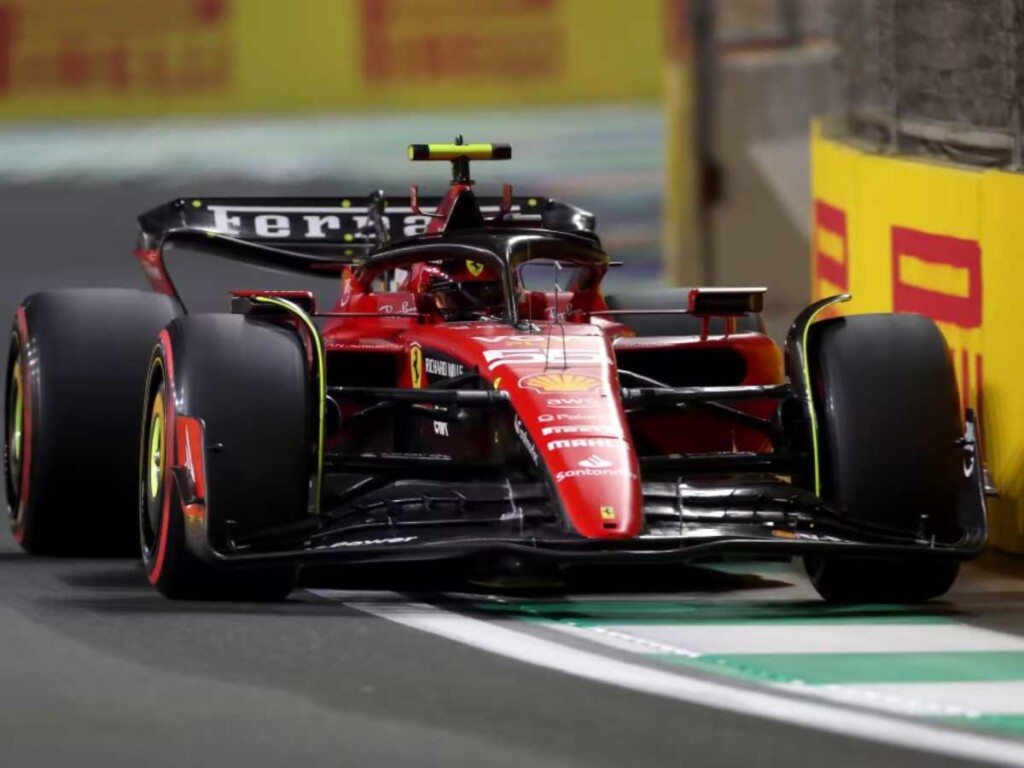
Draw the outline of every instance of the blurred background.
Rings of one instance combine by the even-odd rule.
[[[808,136],[810,118],[835,102],[831,0],[477,0],[178,0],[3,0],[0,4],[0,221],[3,225],[3,283],[19,290],[0,294],[0,313],[11,312],[25,291],[60,284],[142,284],[131,255],[136,214],[177,195],[256,194],[362,194],[378,187],[403,193],[412,181],[430,193],[446,184],[443,169],[408,164],[404,147],[411,142],[450,141],[458,132],[475,141],[509,141],[515,146],[513,162],[474,167],[481,189],[495,194],[506,180],[519,190],[563,198],[596,212],[599,231],[612,255],[626,263],[612,281],[768,285],[770,328],[778,335],[808,296],[809,177]]]

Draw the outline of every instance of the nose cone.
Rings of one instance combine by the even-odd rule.
[[[577,532],[589,538],[629,538],[638,535],[641,525],[641,494],[636,456],[620,430],[601,428],[560,435],[557,426],[541,427],[542,452],[546,455],[553,480],[564,509]]]
[[[562,370],[521,374],[509,389],[518,417],[516,428],[521,437],[536,445],[538,458],[547,468],[566,515],[577,532],[589,538],[624,538],[637,536],[642,526],[642,498],[637,459],[629,440],[629,433],[618,393],[617,376],[610,362],[605,366],[568,366]]]
[[[486,371],[493,385],[508,393],[516,414],[515,429],[538,465],[545,468],[572,528],[582,536],[601,539],[634,538],[642,529],[642,497],[637,458],[631,444],[619,390],[618,375],[610,342],[599,328],[587,325],[559,324],[537,334],[505,335],[492,331],[487,337],[476,333],[470,340],[480,346],[479,370]]]

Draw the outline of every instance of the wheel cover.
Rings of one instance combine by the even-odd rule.
[[[12,366],[10,379],[8,383],[7,424],[7,443],[9,455],[8,471],[10,484],[16,494],[20,494],[22,457],[24,449],[24,406],[25,402],[21,370],[21,361],[19,352]]]
[[[163,508],[164,473],[166,458],[166,409],[163,386],[161,384],[153,398],[147,428],[147,438],[143,446],[144,450],[142,462],[142,519],[141,523],[143,548],[146,555],[151,555],[156,547],[159,537]]]

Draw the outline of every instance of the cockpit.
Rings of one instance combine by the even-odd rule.
[[[426,236],[403,241],[370,257],[355,272],[356,289],[368,298],[354,296],[350,299],[369,308],[368,296],[386,297],[391,304],[401,304],[420,313],[438,315],[443,321],[470,321],[489,320],[503,322],[566,319],[568,315],[603,307],[598,288],[609,265],[608,256],[591,239],[540,230],[528,233],[520,232],[490,232],[464,236],[456,243]]]

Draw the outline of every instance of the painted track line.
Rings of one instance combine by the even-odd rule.
[[[508,658],[598,682],[746,716],[750,716],[904,748],[1002,765],[1024,766],[1024,744],[1006,740],[813,701],[699,678],[604,656],[422,603],[365,600],[350,592],[313,590],[314,594],[368,614]]]
[[[1024,641],[1021,637],[965,625],[955,624],[925,627],[918,625],[878,625],[870,627],[870,632],[849,631],[849,625],[803,626],[743,626],[741,631],[723,632],[721,625],[690,625],[649,626],[617,625],[612,618],[603,625],[605,629],[671,645],[677,645],[700,654],[786,653],[790,654],[853,653],[883,650],[893,653],[960,651],[1024,651]]]
[[[920,715],[954,715],[958,709],[964,714],[978,716],[982,714],[999,715],[1024,715],[1024,681],[988,681],[982,682],[962,681],[939,683],[884,683],[802,686],[801,693],[854,702],[859,697],[877,707],[888,707],[893,711],[908,714],[906,708],[894,709],[903,701],[920,701]]]
[[[977,718],[989,708],[983,704],[1017,696],[1017,689],[1007,694],[1000,693],[998,687],[1006,683],[997,683],[994,691],[991,686],[979,691],[961,688],[950,689],[948,683],[906,684],[888,684],[880,683],[858,684],[851,683],[816,685],[795,680],[787,683],[767,683],[787,693],[804,697],[826,699],[844,704],[889,712],[899,716],[922,717],[946,717]],[[654,653],[691,659],[701,658],[704,654],[629,634],[620,630],[612,630],[597,626],[580,627],[567,622],[552,622],[545,627],[623,651],[646,656]],[[960,693],[973,692],[979,705],[962,707],[950,693]],[[1010,707],[1000,702],[999,714],[1016,714],[1024,701],[1024,691],[1019,701]],[[940,685],[947,685],[947,700],[933,701]],[[802,657],[806,654],[786,654]]]

